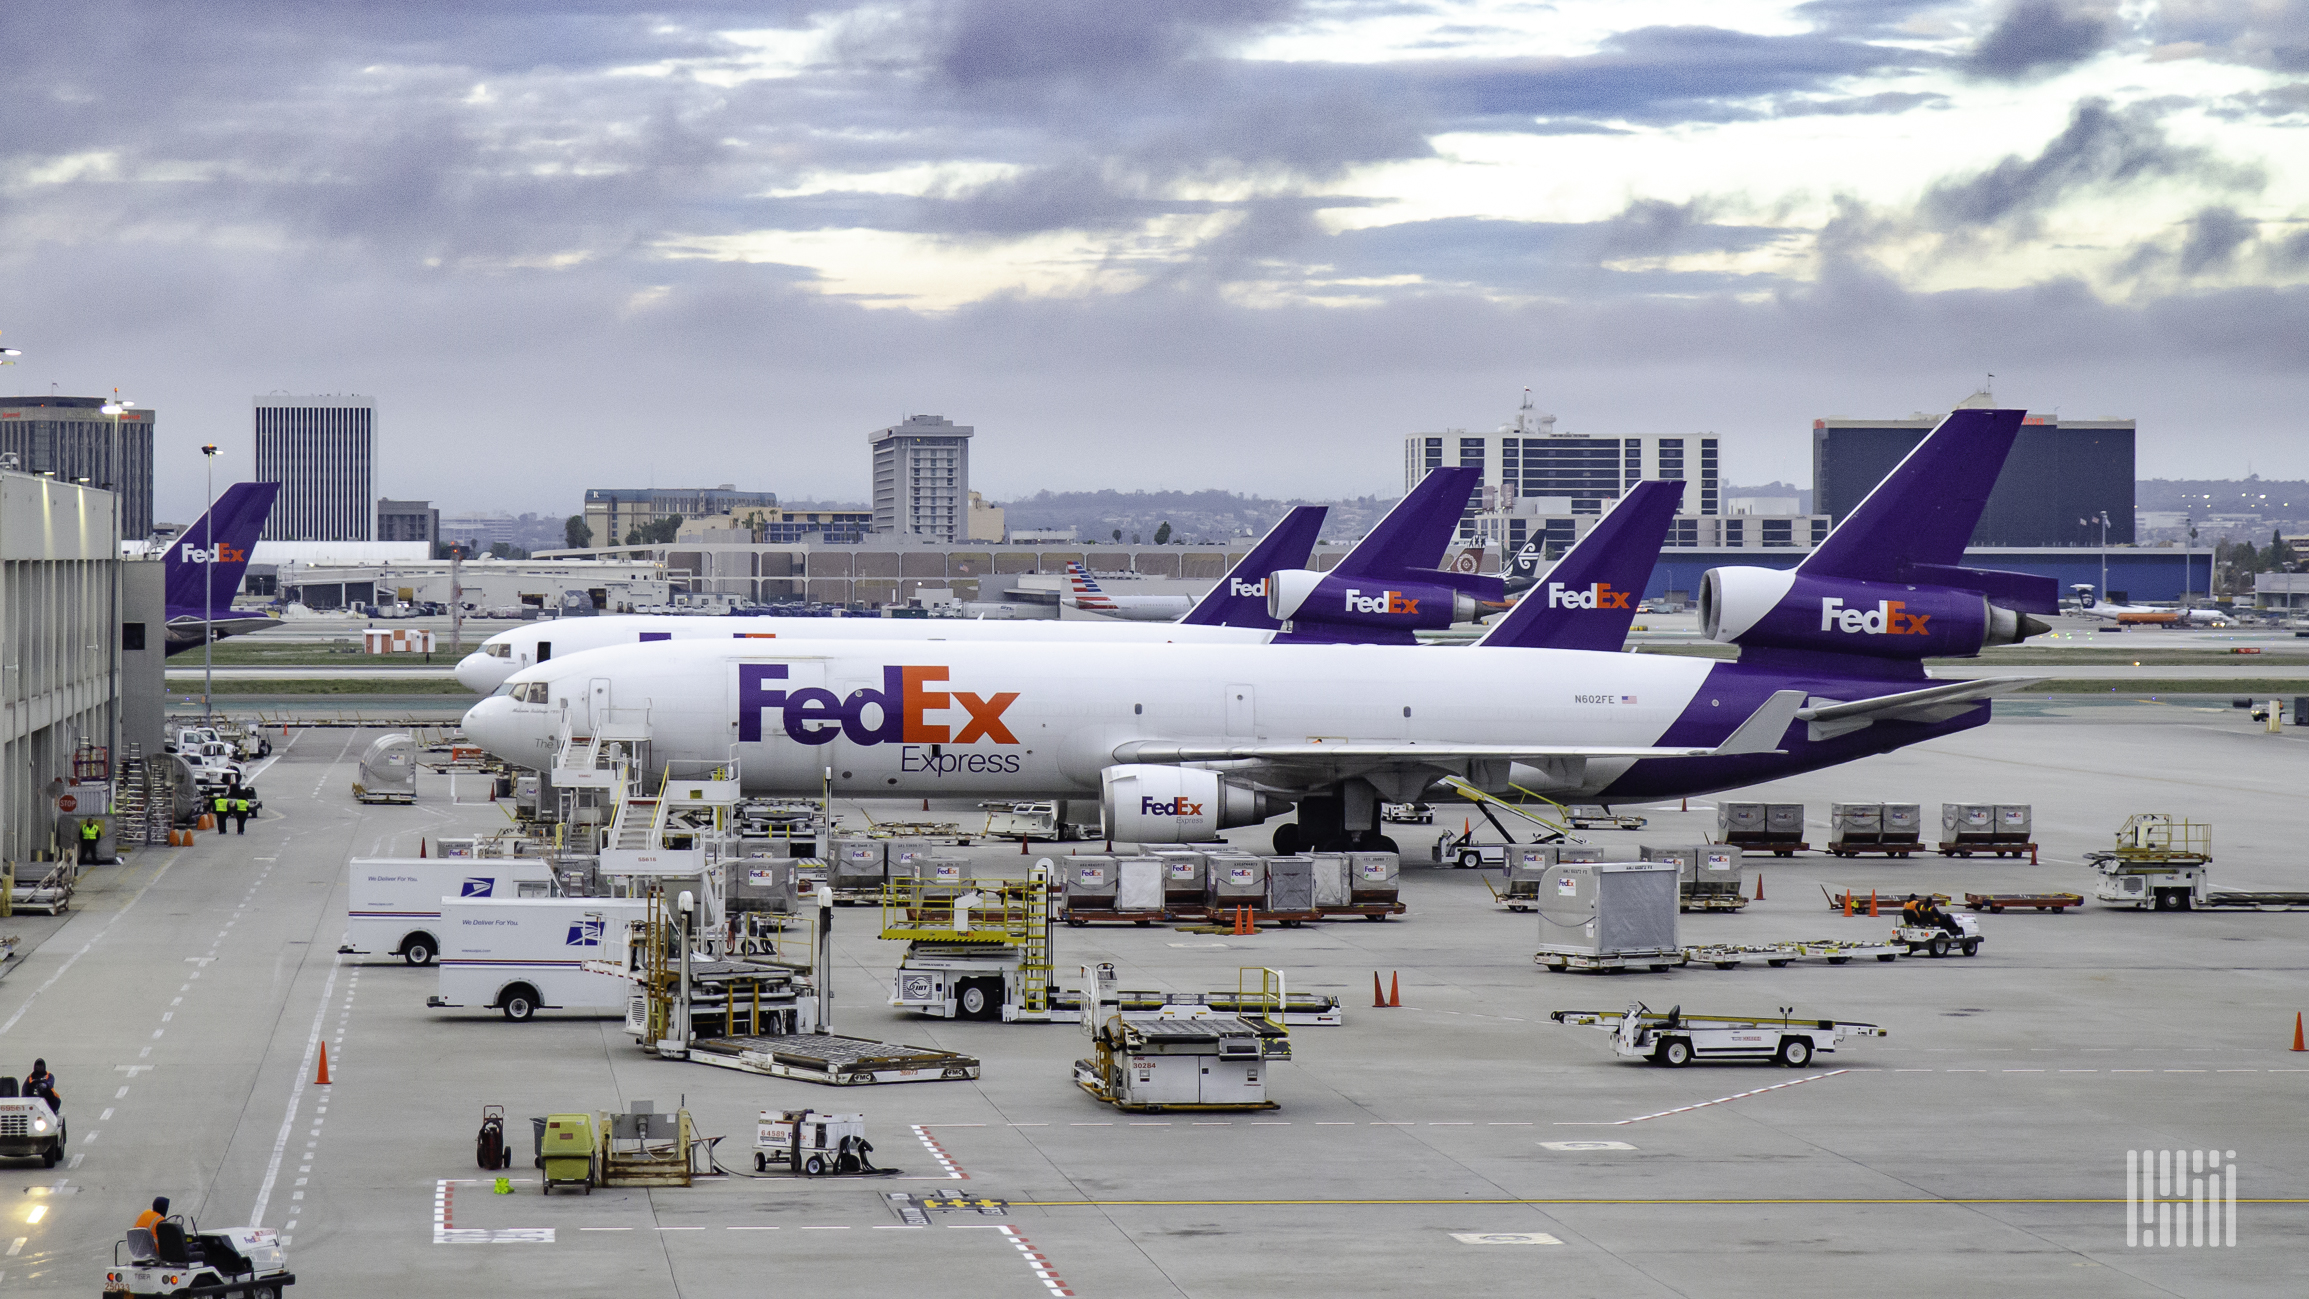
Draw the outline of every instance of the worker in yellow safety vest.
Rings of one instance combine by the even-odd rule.
[[[243,791],[243,796],[237,796],[231,799],[231,814],[235,822],[236,833],[244,835],[247,822],[252,813],[252,804]]]
[[[98,846],[103,831],[101,823],[94,817],[84,818],[79,828],[80,843],[78,863],[82,865],[96,865]]]
[[[225,795],[220,793],[214,800],[213,807],[217,832],[221,835],[227,832],[226,824],[230,809],[230,799]]]

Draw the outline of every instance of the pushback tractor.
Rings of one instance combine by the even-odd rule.
[[[1669,1067],[1681,1067],[1698,1060],[1758,1060],[1800,1068],[1810,1064],[1816,1054],[1832,1052],[1844,1038],[1861,1036],[1886,1037],[1887,1031],[1873,1024],[1793,1018],[1789,1006],[1770,1016],[1734,1016],[1684,1013],[1679,1006],[1658,1013],[1637,1002],[1622,1012],[1563,1010],[1551,1012],[1550,1019],[1560,1023],[1595,1027],[1614,1033],[1614,1052],[1622,1058],[1641,1059]]]

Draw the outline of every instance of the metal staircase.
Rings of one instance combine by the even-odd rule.
[[[113,805],[113,835],[116,846],[156,842],[152,834],[147,769],[138,744],[126,744]]]

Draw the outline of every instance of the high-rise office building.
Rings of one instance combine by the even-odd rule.
[[[733,483],[711,488],[666,488],[588,489],[584,494],[583,515],[595,546],[623,545],[639,529],[645,529],[672,518],[690,520],[730,514],[742,522],[755,515],[775,516],[779,513],[776,493],[739,491]]]
[[[262,539],[296,541],[372,541],[375,457],[374,400],[354,395],[293,396],[271,395],[254,398],[255,480],[282,484],[263,531]]]
[[[2099,545],[2103,539],[2102,516],[2107,516],[2106,542],[2130,544],[2135,540],[2134,492],[2136,421],[2129,419],[2072,419],[2032,413],[2026,416],[1970,540],[1974,546],[2023,547]],[[1838,520],[1851,511],[1945,416],[1919,411],[1907,419],[1816,419],[1813,423],[1814,509]]]
[[[102,410],[109,399],[98,397],[28,396],[0,398],[0,460],[14,456],[13,469],[119,493],[120,538],[132,541],[146,539],[153,525],[153,447],[155,411],[133,407],[108,416]]]
[[[974,429],[934,415],[915,415],[896,425],[869,433],[872,451],[874,531],[943,542],[968,539],[968,451]]]
[[[1546,536],[1553,551],[1569,545],[1580,530],[1575,516],[1602,514],[1625,491],[1645,479],[1683,480],[1689,483],[1669,545],[1704,545],[1703,527],[1689,516],[1716,516],[1723,512],[1719,439],[1709,435],[1604,436],[1557,433],[1554,416],[1535,411],[1528,393],[1513,420],[1491,434],[1471,434],[1463,430],[1408,435],[1405,441],[1405,491],[1434,469],[1449,465],[1481,469],[1481,485],[1472,493],[1458,533],[1464,541],[1482,536],[1517,549],[1531,536]]]

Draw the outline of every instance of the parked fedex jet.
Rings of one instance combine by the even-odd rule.
[[[1484,602],[1496,606],[1504,597],[1500,577],[1480,575],[1480,547],[1472,565],[1439,568],[1482,471],[1474,468],[1444,467],[1429,471],[1356,547],[1327,573],[1306,569],[1279,571],[1270,576],[1268,612],[1285,624],[1278,642],[1416,644],[1416,631],[1441,631],[1480,615]]]
[[[1069,561],[1064,568],[1069,587],[1064,599],[1068,606],[1122,620],[1175,622],[1190,611],[1194,601],[1184,595],[1108,595],[1080,562]]]
[[[735,763],[748,794],[811,795],[825,782],[845,797],[1101,798],[1108,834],[1124,843],[1194,842],[1298,808],[1277,848],[1383,846],[1375,805],[1429,799],[1447,775],[1495,792],[1520,787],[1578,801],[1637,801],[1724,790],[1847,762],[1985,724],[1988,696],[2033,683],[2027,678],[1932,682],[1922,662],[2016,641],[2045,628],[2026,613],[2054,611],[2051,579],[1961,567],[1962,553],[2025,412],[1967,407],[1951,413],[1797,569],[1717,568],[1702,585],[1705,632],[1742,650],[1736,662],[1615,651],[1529,647],[1591,617],[1616,623],[1631,612],[1576,574],[1549,577],[1560,593],[1523,600],[1469,650],[1382,645],[1112,644],[1085,655],[1079,645],[712,641],[606,649],[525,669],[466,715],[466,733],[519,765],[547,766],[564,737],[589,735],[619,710],[646,717],[657,759]],[[1638,488],[1597,527],[1631,537],[1663,524],[1673,496]]]
[[[490,694],[521,669],[593,649],[647,642],[696,639],[727,641],[731,639],[1113,643],[1122,641],[1264,643],[1280,625],[1267,615],[1264,574],[1275,568],[1305,564],[1327,515],[1324,506],[1292,508],[1183,618],[1157,625],[1106,621],[826,618],[763,616],[704,617],[671,615],[620,615],[528,624],[491,636],[456,668],[459,682],[479,693]]]
[[[280,625],[277,617],[234,613],[231,601],[239,589],[253,548],[280,487],[278,483],[239,483],[229,486],[206,513],[171,543],[164,555],[165,575],[166,656],[212,641]]]

